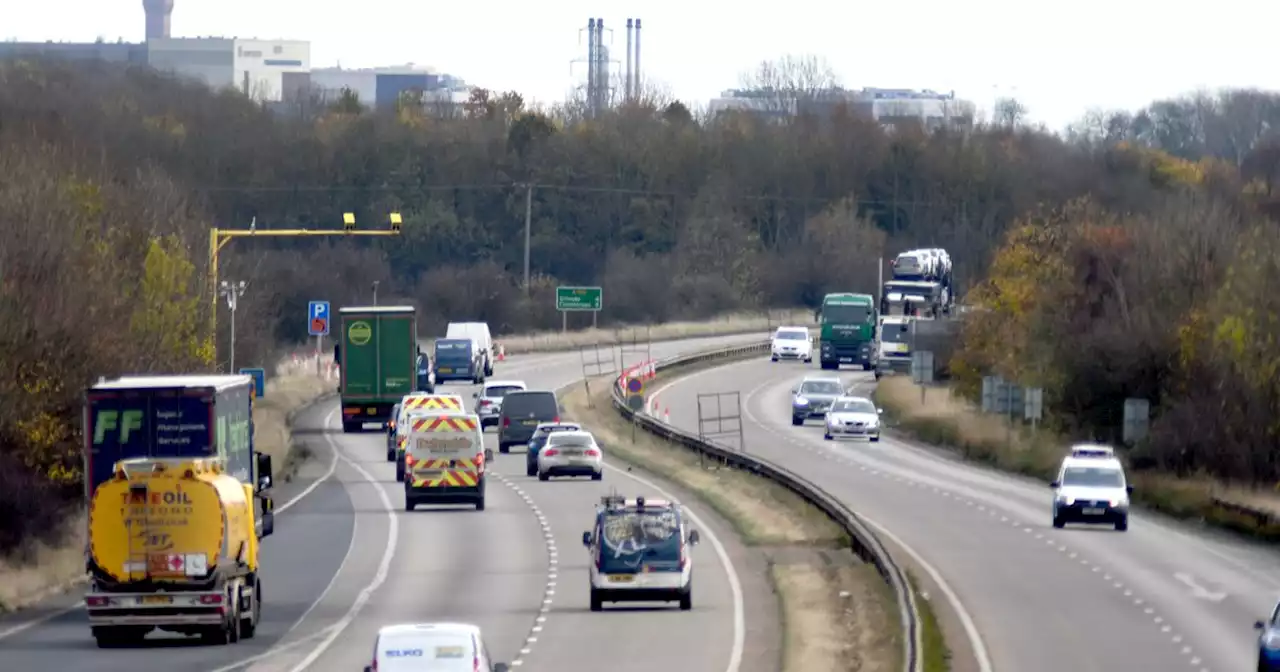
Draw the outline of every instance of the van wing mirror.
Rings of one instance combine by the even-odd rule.
[[[272,459],[270,455],[262,453],[256,453],[257,466],[257,491],[264,491],[271,488],[273,481],[273,476]]]
[[[485,462],[491,462],[494,458],[492,449],[486,448],[484,452]]]
[[[584,531],[582,537],[582,542],[585,547],[590,547],[592,540],[592,533],[588,531]]]

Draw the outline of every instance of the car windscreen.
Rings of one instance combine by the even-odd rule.
[[[854,400],[852,401],[840,401],[833,405],[832,412],[863,413],[876,414],[876,407],[871,402],[864,400]]]
[[[795,331],[780,331],[775,334],[775,339],[779,340],[794,341],[805,341],[808,335],[807,332]]]
[[[532,393],[526,392],[515,392],[507,395],[504,399],[502,410],[504,415],[526,417],[530,415],[551,419],[558,415],[558,403],[553,394],[549,392]]]
[[[865,305],[849,304],[830,304],[822,307],[822,319],[828,322],[851,324],[858,324],[866,322],[870,316],[869,308]]]
[[[489,398],[503,398],[509,393],[523,391],[524,388],[514,385],[507,386],[494,386],[486,387],[482,396]]]
[[[643,510],[623,510],[606,512],[602,517],[600,556],[601,570],[606,573],[637,573],[644,564],[662,566],[667,563],[678,563],[680,558],[681,535],[678,517],[672,509]]]
[[[911,336],[910,326],[908,325],[890,323],[882,325],[881,334],[881,339],[884,342],[899,343],[909,343]],[[904,330],[904,326],[908,327]]]
[[[1065,469],[1061,482],[1063,486],[1118,488],[1125,486],[1121,470],[1112,467],[1095,467],[1073,466]]]
[[[827,395],[839,395],[844,391],[839,383],[832,381],[811,381],[801,384],[800,391],[801,394]]]
[[[435,344],[435,357],[437,361],[443,360],[448,361],[469,361],[471,358],[472,342],[469,340],[462,340],[438,340]]]
[[[474,672],[475,647],[470,637],[440,633],[411,633],[402,635],[380,637],[378,644],[378,672]]]

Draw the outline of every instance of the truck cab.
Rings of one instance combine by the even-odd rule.
[[[820,330],[819,358],[822,369],[837,370],[842,363],[861,365],[863,370],[870,371],[876,364],[878,354],[875,344],[878,313],[873,297],[866,294],[841,293],[826,295],[818,315]]]

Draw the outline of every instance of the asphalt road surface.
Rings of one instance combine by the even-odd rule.
[[[669,409],[671,424],[695,431],[698,425],[697,393],[739,391],[748,451],[783,464],[817,483],[916,552],[945,579],[976,626],[993,670],[1052,672],[1188,669],[1222,671],[1253,669],[1256,654],[1253,621],[1269,612],[1280,589],[1280,555],[1273,550],[1140,511],[1132,512],[1129,532],[1077,526],[1055,531],[1050,520],[1051,492],[1046,484],[964,463],[934,449],[886,436],[879,444],[856,440],[824,441],[820,419],[795,428],[790,423],[790,390],[806,375],[835,374],[812,364],[773,362],[764,357],[697,372],[655,390],[660,408]],[[871,374],[843,369],[839,377],[858,394],[869,396],[875,384]]]
[[[274,535],[263,541],[264,614],[257,638],[215,648],[169,637],[136,649],[98,650],[74,594],[0,620],[0,669],[136,670],[162,667],[195,671],[356,671],[370,662],[375,632],[382,625],[396,622],[463,621],[481,626],[497,661],[518,661],[523,669],[766,672],[775,668],[780,645],[776,634],[759,625],[777,610],[764,582],[738,575],[747,553],[725,523],[697,505],[691,507],[704,542],[694,550],[695,576],[694,610],[682,613],[675,604],[607,605],[604,613],[589,612],[586,554],[580,536],[591,524],[595,505],[611,486],[628,495],[672,492],[659,478],[609,467],[603,481],[557,479],[544,483],[524,475],[523,447],[499,456],[490,429],[486,440],[495,453],[487,486],[485,512],[470,507],[424,506],[411,513],[403,511],[403,488],[394,479],[394,465],[386,461],[384,433],[342,434],[334,401],[304,411],[295,426],[313,454],[293,480],[275,487],[278,515]],[[511,356],[490,379],[521,379],[534,389],[555,389],[582,377],[581,353]],[[650,354],[656,358],[763,338],[763,334],[653,344]],[[470,402],[475,385],[440,385],[440,391],[456,391]],[[643,358],[643,353],[627,352],[628,364]]]

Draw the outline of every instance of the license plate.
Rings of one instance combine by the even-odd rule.
[[[536,426],[541,423],[537,420],[526,420],[522,423],[527,426]]]
[[[377,410],[379,409],[370,407],[371,408],[366,408],[366,413],[369,415],[377,415]]]
[[[438,371],[440,373],[452,373],[454,369],[450,368],[439,368]]]
[[[139,599],[139,603],[144,605],[167,604],[171,604],[172,600],[171,596],[156,595],[158,596],[144,596]]]
[[[634,581],[634,575],[609,575],[608,580],[612,583],[629,583]]]
[[[579,457],[583,455],[583,451],[573,450],[563,450],[563,455],[570,457]]]
[[[852,362],[853,358],[848,357],[844,357],[839,359],[840,362]]]
[[[1086,515],[1099,515],[1103,513],[1105,509],[1093,507],[1088,508],[1084,508],[1082,512]]]

